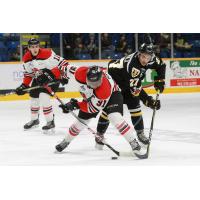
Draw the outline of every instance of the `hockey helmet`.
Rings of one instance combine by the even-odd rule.
[[[144,43],[139,47],[139,52],[142,53],[144,53],[152,55],[154,54],[154,50],[153,45],[152,43],[148,44]]]
[[[38,45],[40,43],[39,40],[38,40],[35,38],[31,38],[30,40],[29,38],[28,45],[29,46],[34,45]]]
[[[102,69],[98,66],[93,66],[89,67],[89,68],[87,72],[86,81],[88,86],[94,89],[95,89],[101,85],[102,81],[103,73]]]

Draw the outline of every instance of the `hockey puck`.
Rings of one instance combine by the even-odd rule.
[[[112,160],[114,160],[118,159],[118,157],[111,157]]]

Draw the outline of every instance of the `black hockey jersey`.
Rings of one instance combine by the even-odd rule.
[[[118,60],[111,60],[108,65],[108,71],[109,73],[122,90],[122,91],[126,92],[130,92],[130,89],[135,88],[141,89],[142,80],[145,78],[146,71],[149,69],[154,69],[157,73],[157,77],[154,78],[157,80],[164,80],[165,78],[165,72],[166,66],[162,59],[157,57],[158,56],[153,55],[151,59],[146,66],[142,66],[139,60],[139,52],[135,52],[135,53],[129,55],[122,58]]]

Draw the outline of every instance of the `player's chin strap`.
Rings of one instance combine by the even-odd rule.
[[[24,89],[23,90],[23,91],[28,92],[35,89],[43,88],[43,86],[33,86],[35,87],[31,87]],[[8,93],[0,94],[0,98],[2,95],[2,97],[14,94],[16,94],[15,90],[12,91]],[[59,81],[55,81],[57,82],[52,82],[48,84],[48,86],[53,85],[59,83]]]
[[[102,138],[98,136],[94,130],[93,130],[82,120],[72,111],[70,111],[71,114],[87,128],[94,136],[98,137],[98,140],[99,138],[104,145],[105,145],[111,150],[118,156],[122,155],[126,156],[124,151],[123,153],[116,150],[106,142],[103,140],[102,139]],[[51,96],[55,97],[63,106],[64,104],[64,103],[52,90],[48,85],[44,85],[43,87],[51,94]]]

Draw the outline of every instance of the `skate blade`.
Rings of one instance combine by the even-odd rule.
[[[36,126],[32,126],[32,127],[28,129],[24,129],[24,131],[28,131],[39,127],[39,125],[34,125]]]
[[[43,134],[54,134],[55,133],[55,129],[54,128],[47,130],[43,130]]]

